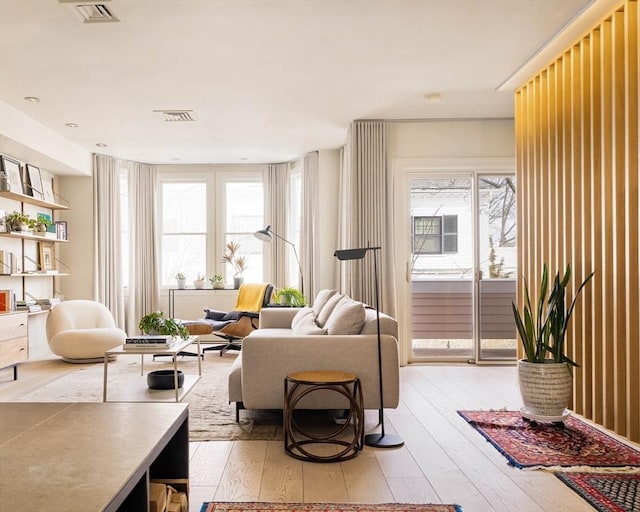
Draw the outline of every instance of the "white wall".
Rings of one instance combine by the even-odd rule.
[[[390,150],[392,159],[446,158],[515,157],[515,139],[513,119],[499,119],[497,120],[464,120],[399,122],[391,124],[390,135]]]
[[[70,275],[59,280],[59,290],[66,299],[94,299],[94,260],[93,237],[93,189],[91,177],[62,176],[58,178],[57,182],[59,194],[69,202],[71,209],[59,211],[59,220],[67,220],[68,237],[70,241],[68,244],[60,244],[60,260],[70,267]]]

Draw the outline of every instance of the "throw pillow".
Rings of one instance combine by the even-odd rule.
[[[324,327],[326,322],[330,316],[338,302],[343,298],[343,295],[337,293],[330,297],[322,308],[320,312],[316,317],[316,322],[319,327]]]
[[[333,289],[325,289],[318,292],[313,304],[313,311],[316,318],[318,317],[322,309],[329,299],[337,293],[337,290]]]
[[[302,307],[296,314],[293,318],[291,324],[291,329],[295,332],[297,326],[303,321],[306,316],[313,316],[313,311],[311,307]]]
[[[301,317],[296,323],[295,328],[292,322],[292,332],[297,335],[324,335],[327,333],[326,329],[321,328],[315,323],[312,311],[309,312],[309,313]]]
[[[352,335],[359,334],[364,324],[365,318],[365,309],[363,304],[345,297],[337,304],[327,321],[324,327],[329,335]]]

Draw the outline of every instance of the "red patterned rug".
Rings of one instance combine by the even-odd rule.
[[[589,473],[559,473],[555,475],[593,506],[597,510],[601,512],[640,512],[640,474]]]
[[[457,411],[460,415],[474,428],[484,436],[497,450],[505,456],[510,464],[519,468],[547,468],[565,469],[573,466],[575,471],[580,467],[619,468],[618,471],[640,471],[640,452],[622,443],[576,418],[570,416],[564,423],[564,429],[553,424],[528,422],[523,420],[519,412],[511,411]]]
[[[334,504],[322,503],[295,503],[241,502],[211,502],[202,504],[201,512],[243,512],[247,511],[258,512],[462,512],[462,508],[458,505],[428,504],[399,504],[394,503],[374,504],[358,504],[338,503]]]

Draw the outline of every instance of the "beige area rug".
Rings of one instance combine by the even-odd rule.
[[[242,410],[240,414],[240,424],[235,422],[235,404],[228,404],[227,381],[231,365],[237,356],[233,353],[227,353],[221,357],[215,352],[206,354],[203,363],[201,378],[182,401],[189,404],[190,441],[236,440],[283,440],[282,427],[282,416],[280,411],[256,411]],[[85,402],[102,401],[103,383],[103,363],[75,365],[69,374],[69,364],[60,360],[58,363],[65,372],[62,376],[34,391],[21,397],[17,401],[38,402]],[[140,361],[139,356],[119,356],[116,361],[110,362],[108,371],[109,391],[131,379],[140,378]],[[145,356],[145,372],[173,367],[167,358],[159,358],[153,362],[151,356]],[[197,361],[195,357],[184,356],[179,359],[179,369],[186,373],[197,374]]]

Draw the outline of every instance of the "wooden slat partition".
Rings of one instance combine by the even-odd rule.
[[[575,372],[573,407],[575,411],[636,442],[640,442],[640,239],[638,166],[639,140],[638,97],[639,61],[638,38],[639,17],[637,0],[625,0],[597,25],[518,90],[515,97],[519,228],[518,255],[520,270],[534,294],[545,262],[553,274],[571,264],[573,271],[572,290],[594,269],[596,273],[577,304],[567,341],[569,354],[582,365]],[[523,292],[519,285],[518,300],[522,306]]]

